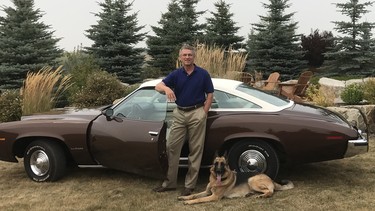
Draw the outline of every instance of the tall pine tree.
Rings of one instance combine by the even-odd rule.
[[[297,22],[291,22],[294,13],[285,14],[285,10],[290,7],[288,4],[288,0],[270,0],[269,4],[262,3],[263,5],[268,11],[268,16],[259,16],[261,21],[257,24],[253,24],[253,30],[249,36],[248,46],[249,52],[248,68],[251,70],[260,71],[267,75],[275,71],[279,72],[283,80],[294,78],[300,74],[301,68],[305,68],[306,61],[302,61],[303,52],[299,47],[299,35],[295,34],[297,26]]]
[[[170,71],[176,67],[176,60],[178,56],[178,49],[181,43],[185,41],[180,35],[180,33],[183,27],[182,22],[182,10],[177,1],[178,0],[172,0],[168,5],[168,11],[162,15],[158,23],[160,27],[155,26],[151,26],[155,36],[148,36],[146,43],[148,47],[148,54],[153,58],[147,63],[153,67],[160,69],[163,75],[167,75]]]
[[[163,75],[167,74],[176,67],[176,61],[178,57],[178,51],[183,43],[188,43],[193,44],[201,39],[203,34],[204,24],[197,24],[198,18],[203,12],[199,11],[197,12],[195,8],[199,0],[172,0],[168,5],[168,11],[162,15],[160,20],[158,22],[159,26],[152,26],[152,30],[156,34],[152,36],[148,36],[146,43],[148,47],[148,53],[152,58],[148,63],[153,67],[160,69]]]
[[[235,26],[236,24],[232,19],[234,14],[230,12],[230,5],[223,0],[219,0],[218,2],[214,3],[215,9],[216,7],[216,12],[211,12],[212,17],[206,19],[207,21],[206,33],[204,39],[207,44],[213,45],[213,44],[219,47],[226,49],[230,48],[237,49],[241,47],[241,43],[244,39],[244,38],[236,35],[240,27]]]
[[[185,40],[184,42],[192,44],[203,39],[203,32],[206,26],[205,24],[199,24],[198,18],[206,12],[204,11],[196,11],[196,6],[200,0],[180,0],[180,2],[182,10],[182,17],[183,31],[180,32],[183,40]]]
[[[54,31],[50,30],[50,26],[46,25],[40,21],[43,13],[38,9],[34,9],[34,0],[13,0],[14,8],[3,6],[3,10],[6,14],[5,17],[0,17],[0,88],[5,89],[21,87],[28,71],[38,71],[43,67],[48,65],[51,66],[55,65],[56,59],[60,57],[62,53],[62,50],[57,48],[57,43],[60,39],[53,37]]]
[[[334,21],[335,29],[336,30],[343,35],[339,36],[335,39],[336,45],[332,51],[326,53],[325,55],[327,59],[325,65],[329,75],[336,75],[349,74],[366,76],[375,74],[375,70],[374,64],[375,50],[370,47],[375,45],[375,41],[372,37],[371,31],[374,27],[374,23],[366,22],[360,22],[363,15],[369,12],[366,8],[375,2],[369,2],[361,3],[357,0],[349,0],[348,2],[335,4],[336,6],[342,14],[347,16],[351,19],[348,21]]]
[[[102,8],[102,12],[95,14],[99,19],[96,25],[92,25],[90,29],[86,30],[88,38],[94,41],[94,43],[91,47],[87,47],[86,50],[96,58],[101,68],[102,68],[110,73],[114,73],[123,82],[132,84],[141,81],[141,68],[144,61],[144,56],[141,55],[144,49],[135,47],[136,44],[144,39],[146,33],[139,33],[145,26],[138,26],[137,13],[131,14],[129,15],[133,2],[127,4],[127,0],[106,0],[98,5]]]

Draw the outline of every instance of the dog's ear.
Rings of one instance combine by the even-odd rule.
[[[218,151],[215,151],[214,158],[215,159],[217,157],[219,157],[219,155]]]
[[[228,159],[228,155],[227,151],[224,151],[223,156],[226,160]]]

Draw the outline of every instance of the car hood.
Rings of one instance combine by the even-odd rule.
[[[38,120],[75,120],[73,119],[87,120],[91,121],[99,115],[101,114],[101,110],[99,109],[83,109],[67,108],[63,108],[65,109],[61,109],[53,110],[49,112],[40,114],[36,114],[28,116],[24,116],[20,119],[23,121]]]

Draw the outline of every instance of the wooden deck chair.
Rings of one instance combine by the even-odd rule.
[[[278,72],[275,72],[271,73],[266,81],[264,81],[264,85],[261,89],[265,91],[273,91],[277,89],[278,87],[280,75]]]
[[[253,74],[251,74],[247,72],[241,72],[240,75],[240,81],[241,81],[249,85],[252,85],[254,81],[254,79],[252,75]]]
[[[305,95],[306,90],[308,86],[308,84],[310,80],[313,75],[313,71],[306,71],[302,72],[298,79],[296,83],[284,82],[286,83],[279,83],[279,87],[280,87],[279,91],[279,95],[287,97],[287,98],[296,102],[303,102],[303,99],[302,99]]]

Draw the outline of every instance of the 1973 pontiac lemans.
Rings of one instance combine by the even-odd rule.
[[[69,163],[81,166],[102,166],[137,174],[161,178],[165,175],[167,162],[165,145],[169,130],[172,109],[177,109],[175,103],[168,103],[164,95],[155,91],[154,86],[161,80],[153,80],[142,84],[139,88],[115,104],[101,109],[67,110],[61,114],[51,114],[26,116],[20,121],[0,123],[0,161],[18,162],[23,157],[25,172],[33,181],[55,181],[65,175]],[[208,115],[207,128],[202,167],[210,166],[215,153],[227,151],[230,167],[238,172],[247,172],[248,174],[265,173],[272,178],[277,177],[281,163],[293,163],[291,164],[317,162],[344,158],[367,152],[368,148],[367,136],[340,115],[321,107],[305,104],[300,104],[262,92],[241,82],[227,79],[213,79],[215,90],[213,103]],[[187,163],[188,147],[184,146],[179,163],[183,167]]]

